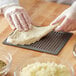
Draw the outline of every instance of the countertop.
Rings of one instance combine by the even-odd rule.
[[[67,8],[70,6],[68,5],[63,4],[59,4],[52,2],[44,2],[40,0],[20,0],[20,5],[26,9],[26,10],[29,14],[31,18],[34,25],[38,25],[40,26],[44,25],[44,26],[48,25],[62,12]],[[25,61],[33,58],[42,57],[42,56],[44,57],[48,56],[47,57],[53,58],[51,57],[55,55],[53,55],[45,53],[43,53],[31,50],[25,49],[20,48],[11,46],[5,45],[2,44],[3,40],[8,36],[11,31],[12,33],[12,31],[6,19],[1,15],[0,18],[0,50],[5,50],[9,52],[9,54],[10,52],[13,58],[11,69],[7,76],[13,76],[13,73],[16,68],[20,65],[24,63],[22,62],[27,62]],[[72,33],[74,33],[72,37],[70,39],[65,46],[58,55],[54,56],[56,57],[56,56],[60,58],[60,59],[64,59],[64,60],[69,62],[74,68],[75,70],[76,66],[76,59],[73,55],[73,47],[76,42],[76,33],[74,32]]]

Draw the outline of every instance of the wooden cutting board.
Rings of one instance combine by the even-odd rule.
[[[26,7],[26,9],[31,17],[32,20],[34,25],[40,25],[38,26],[43,25],[47,25],[52,21],[63,11],[70,6],[62,4],[50,3],[52,2],[48,3],[49,2],[45,3],[47,2],[41,2],[41,0],[20,0],[21,7],[22,5],[25,9]],[[3,18],[3,16],[0,16],[0,27],[1,25],[0,30],[0,50],[5,50],[9,52],[9,54],[10,52],[13,58],[11,69],[7,76],[13,76],[13,72],[17,67],[25,62],[26,64],[26,60],[28,60],[34,58],[45,56],[45,58],[47,54],[47,57],[51,58],[53,55],[43,53],[34,51],[33,50],[29,50],[15,47],[6,45],[3,45],[2,43],[9,34],[9,33],[13,31],[11,29],[8,25],[8,21],[7,23],[6,19]],[[66,61],[67,61],[72,64],[72,65],[76,67],[76,57],[75,59],[72,53],[73,49],[73,46],[76,42],[76,35],[75,33],[66,45],[62,50],[58,56],[58,57],[62,59],[62,58]]]

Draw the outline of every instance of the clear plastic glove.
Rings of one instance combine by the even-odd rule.
[[[60,15],[51,23],[53,26],[58,23],[60,23],[60,25],[54,30],[59,31],[66,31],[64,32],[72,31],[76,30],[76,2],[74,2],[72,6],[67,9]]]
[[[4,7],[3,12],[5,17],[8,21],[12,29],[18,29],[19,31],[23,31],[22,30],[26,31],[30,29],[31,29],[31,20],[28,14],[27,13],[24,9],[25,8],[23,8],[19,6],[13,6],[5,8]]]

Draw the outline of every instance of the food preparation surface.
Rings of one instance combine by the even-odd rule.
[[[46,2],[48,3],[44,2],[41,2],[41,0],[20,0],[21,7],[22,5],[25,9],[26,7],[26,9],[31,17],[32,20],[34,25],[47,25],[52,21],[67,8],[70,6],[67,5],[54,3],[50,2],[51,3]],[[4,51],[2,50],[4,50],[10,53],[11,53],[11,54],[13,58],[11,69],[7,76],[13,76],[13,71],[15,71],[15,69],[24,63],[26,63],[26,61],[34,58],[38,59],[37,58],[39,57],[43,59],[44,57],[45,59],[47,55],[48,58],[52,58],[54,55],[49,54],[45,53],[43,53],[31,50],[30,52],[30,50],[16,47],[5,45],[2,43],[5,39],[5,37],[6,39],[11,31],[12,33],[11,27],[10,29],[9,25],[6,20],[3,16],[0,16],[0,27],[1,25],[0,29],[0,33],[1,31],[0,36],[0,50]],[[61,59],[65,60],[66,61],[72,65],[73,65],[74,68],[76,68],[76,59],[73,55],[73,47],[76,42],[76,34],[74,31],[74,33],[70,39],[65,46],[57,56],[58,57]]]
[[[18,45],[12,44],[7,42],[7,38],[3,43],[4,44],[14,46],[23,48],[27,49],[31,49],[37,51],[43,52],[56,55],[59,54],[59,53],[61,50],[65,45],[72,35],[72,33],[56,32],[53,31],[51,32],[40,40],[30,45]]]

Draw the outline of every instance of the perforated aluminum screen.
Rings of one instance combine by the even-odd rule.
[[[28,49],[31,49],[37,51],[48,53],[52,54],[57,55],[61,50],[70,38],[72,35],[72,33],[67,33],[55,32],[53,31],[51,32],[46,36],[41,39],[41,40],[34,43],[30,45],[15,45],[7,43],[6,40],[3,42],[3,44],[10,45],[23,48]],[[30,50],[30,51],[31,51],[32,50]]]

